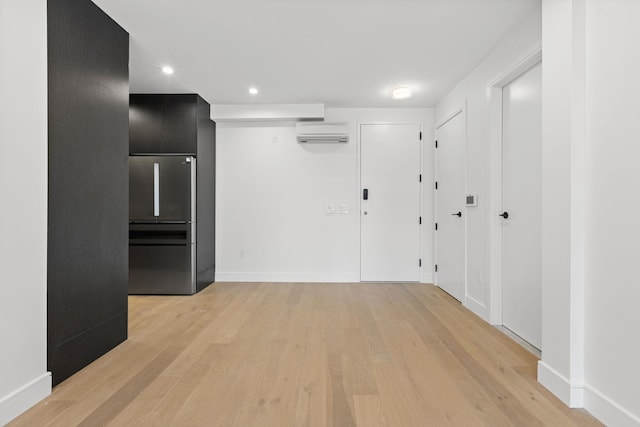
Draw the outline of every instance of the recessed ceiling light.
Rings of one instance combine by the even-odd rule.
[[[252,95],[257,95],[258,93],[258,89],[255,87],[250,87],[249,89],[249,93]]]
[[[170,75],[174,73],[174,71],[172,67],[168,66],[164,66],[163,65],[162,70],[165,74]]]
[[[406,86],[400,86],[393,89],[392,94],[392,98],[395,99],[406,99],[411,97],[412,95],[410,88]]]

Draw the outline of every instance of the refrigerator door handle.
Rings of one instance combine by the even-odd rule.
[[[159,218],[160,212],[160,204],[159,197],[160,199],[159,172],[159,163],[155,162],[154,165],[154,189],[153,187],[154,195],[154,216]]]

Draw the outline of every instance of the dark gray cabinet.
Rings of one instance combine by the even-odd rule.
[[[196,94],[131,94],[129,100],[129,150],[131,155],[150,155],[177,154],[194,155],[197,160],[196,199],[196,290],[200,291],[214,281],[215,269],[215,157],[216,125],[210,118],[210,106],[203,98]]]
[[[198,151],[198,121],[209,120],[209,104],[196,94],[132,94],[130,98],[130,153],[135,154],[154,154],[158,153],[169,154],[179,153],[196,155]]]
[[[47,287],[48,370],[52,372],[54,386],[127,339],[128,229],[128,103],[129,89],[128,64],[129,45],[128,33],[89,0],[57,0],[48,2],[48,271]]]

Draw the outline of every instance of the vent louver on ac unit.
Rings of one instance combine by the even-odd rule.
[[[299,123],[296,125],[297,141],[300,143],[347,143],[349,138],[348,133],[348,125],[345,123]]]

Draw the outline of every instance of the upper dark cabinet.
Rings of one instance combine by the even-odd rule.
[[[198,150],[197,142],[198,136],[198,120],[209,120],[209,104],[196,94],[131,94],[130,99],[130,154],[161,154],[180,153],[196,155]]]

